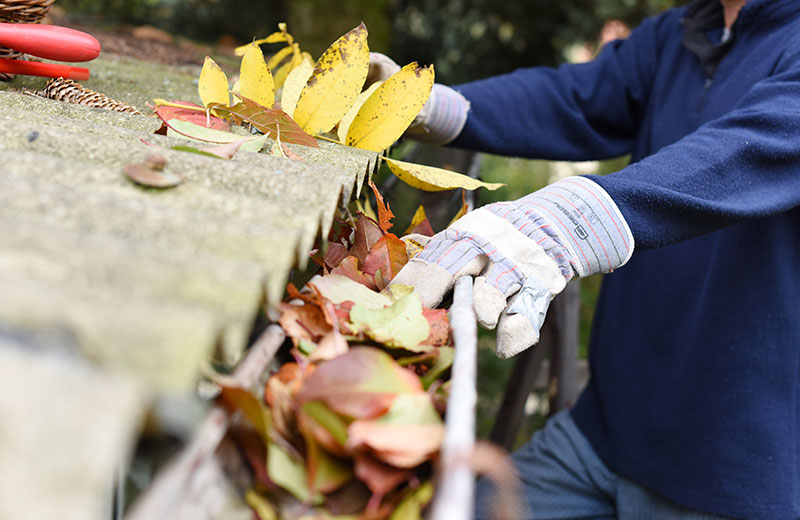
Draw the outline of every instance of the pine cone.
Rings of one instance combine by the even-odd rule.
[[[91,90],[72,80],[61,78],[57,78],[48,82],[44,90],[39,94],[43,97],[60,101],[120,112],[142,115],[135,108],[125,103],[111,99],[100,93]]]

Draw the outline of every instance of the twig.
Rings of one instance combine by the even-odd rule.
[[[477,400],[476,380],[477,374],[477,326],[473,308],[473,278],[464,276],[456,282],[453,304],[449,312],[455,348],[455,358],[453,363],[450,393],[447,407],[446,430],[440,461],[440,479],[430,516],[430,520],[466,520],[472,517],[474,504],[474,475],[471,465],[471,461],[475,444],[475,412]]]
[[[160,472],[144,494],[140,497],[126,516],[126,520],[162,520],[182,518],[189,507],[195,514],[201,509],[195,501],[204,495],[204,491],[209,485],[208,475],[216,471],[200,471],[218,463],[214,456],[230,425],[230,418],[225,410],[215,406],[208,414],[188,445]],[[276,354],[285,339],[285,334],[279,326],[271,325],[256,341],[231,376],[232,381],[244,388],[253,388]]]

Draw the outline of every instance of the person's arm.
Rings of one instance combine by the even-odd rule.
[[[659,33],[669,21],[677,23],[675,17],[671,15],[646,20],[633,31],[629,39],[611,42],[589,63],[564,65],[558,68],[538,67],[517,70],[511,73],[452,87],[463,95],[470,105],[465,125],[451,145],[459,147],[504,155],[561,160],[593,160],[620,156],[629,153],[652,82],[659,50]]]
[[[591,179],[606,190],[619,207],[634,235],[638,248],[650,248],[685,240],[744,220],[777,214],[800,205],[800,37],[795,39],[793,51],[785,54],[771,77],[756,84],[733,110],[658,152],[616,173]]]

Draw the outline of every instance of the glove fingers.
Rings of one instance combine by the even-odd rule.
[[[434,308],[440,303],[444,296],[453,286],[455,278],[443,268],[437,265],[414,257],[404,266],[393,280],[390,285],[402,284],[414,287],[424,306]]]
[[[488,283],[485,276],[480,276],[475,279],[473,290],[473,298],[476,317],[481,326],[490,329],[494,329],[497,325],[498,319],[500,315],[506,307],[507,303],[507,296],[501,292],[495,285]]]
[[[497,329],[497,334],[496,355],[501,358],[506,359],[514,356],[530,347],[539,341],[539,330],[534,328],[526,317],[520,314],[509,314],[503,313],[500,317]]]

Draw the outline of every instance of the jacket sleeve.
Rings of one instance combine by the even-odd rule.
[[[634,235],[638,248],[656,247],[687,239],[748,219],[755,219],[779,214],[800,206],[800,38],[795,38],[790,52],[785,53],[771,76],[756,83],[731,111],[654,154],[616,173],[592,179],[606,190],[617,204]]]
[[[658,27],[663,17],[645,20],[626,40],[618,40],[607,44],[597,58],[588,63],[563,65],[559,68],[539,67],[520,69],[510,73],[453,87],[466,97],[471,106],[464,129],[451,145],[497,154],[546,159],[569,160],[591,160],[621,156],[630,152],[643,107],[653,79],[659,46],[657,42]]]

